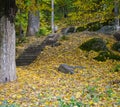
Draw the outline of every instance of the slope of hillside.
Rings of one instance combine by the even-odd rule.
[[[81,50],[78,47],[84,42],[94,37],[98,37],[105,38],[103,39],[109,43],[107,45],[110,49],[111,45],[116,41],[111,37],[113,36],[100,35],[102,34],[87,33],[83,32],[85,33],[75,33],[71,35],[68,35],[68,40],[60,40],[61,44],[61,45],[57,47],[53,47],[47,46],[46,47],[37,58],[35,61],[28,66],[21,67],[17,67],[17,71],[18,77],[17,81],[10,83],[4,84],[0,84],[0,103],[1,103],[5,100],[7,100],[10,104],[12,103],[16,103],[20,105],[20,107],[70,107],[70,104],[79,107],[83,107],[84,105],[88,105],[91,107],[104,107],[119,106],[120,102],[120,72],[110,72],[110,71],[115,65],[120,64],[120,62],[118,61],[108,60],[104,62],[99,62],[94,60],[93,57],[97,56],[98,54],[97,52],[91,51],[89,53]],[[86,67],[86,69],[75,69],[75,74],[72,75],[59,72],[58,69],[59,65],[64,63],[70,65],[75,66],[77,65]],[[77,104],[81,105],[83,106],[77,106]]]

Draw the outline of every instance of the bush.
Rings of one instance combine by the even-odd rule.
[[[104,39],[98,38],[94,38],[92,39],[91,39],[81,45],[79,48],[83,50],[89,51],[93,50],[97,52],[100,51],[102,51],[107,50],[106,43],[102,40]]]
[[[36,36],[39,36],[37,37],[41,36],[45,36],[49,34],[50,32],[49,28],[45,27],[44,27],[40,28],[40,29],[36,34]]]

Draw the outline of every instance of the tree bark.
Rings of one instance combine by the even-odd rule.
[[[52,33],[53,35],[55,31],[54,26],[55,28],[54,23],[54,0],[52,0],[51,3],[51,9],[52,7],[51,16],[51,27]]]
[[[16,71],[15,56],[15,31],[14,24],[11,22],[10,21],[6,16],[2,16],[0,19],[0,83],[12,81],[16,79]]]
[[[119,31],[120,30],[119,19],[119,2],[117,1],[115,1],[114,13],[115,15],[115,26],[117,31]]]
[[[33,13],[29,12],[28,15],[28,22],[27,31],[26,35],[29,36],[35,36],[36,34],[39,30],[40,21],[39,18],[39,11],[37,11],[35,15]]]

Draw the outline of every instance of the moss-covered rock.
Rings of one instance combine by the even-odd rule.
[[[120,56],[114,53],[107,48],[105,40],[104,42],[102,38],[93,38],[89,40],[82,44],[79,48],[83,50],[88,51],[88,52],[92,50],[100,53],[99,54],[99,55],[93,58],[94,59],[98,61],[106,61],[107,59],[118,60],[119,61],[120,60]],[[120,49],[120,48],[117,48],[120,46],[120,42],[118,46],[115,44],[114,47],[116,49]]]
[[[120,41],[115,43],[114,43],[112,47],[113,50],[120,52]]]
[[[104,51],[100,52],[98,56],[94,58],[95,60],[100,61],[106,61],[108,59],[116,60],[120,60],[120,56],[113,53],[113,52],[106,50],[108,51]]]
[[[118,41],[120,41],[120,33],[119,32],[115,32],[113,35],[114,38]]]
[[[107,49],[105,40],[104,42],[102,38],[93,38],[89,40],[81,45],[79,48],[83,50],[89,51],[93,50],[97,52],[100,51],[108,50]]]
[[[84,27],[79,26],[81,27],[77,27],[76,32],[81,32],[86,30],[87,28],[83,26]]]
[[[92,22],[94,23],[89,23],[87,26],[88,30],[91,31],[95,31],[99,30],[102,26],[103,25],[99,22]]]

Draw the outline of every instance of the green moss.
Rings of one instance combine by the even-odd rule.
[[[104,51],[100,52],[98,56],[94,58],[95,60],[100,61],[106,61],[108,59],[116,60],[120,61],[120,56],[113,53],[114,52],[108,51]]]
[[[93,38],[89,40],[81,45],[79,48],[83,50],[89,51],[93,50],[97,52],[100,51],[108,50],[107,49],[105,41],[102,40],[104,39],[98,38]]]
[[[94,23],[89,23],[87,26],[88,30],[91,31],[95,31],[99,30],[102,26],[103,25],[99,22],[92,22]]]
[[[65,41],[63,40],[68,40],[70,38],[68,36],[64,35],[61,37],[61,40]]]
[[[99,55],[93,58],[94,59],[98,61],[106,61],[108,59],[116,60],[120,61],[120,56],[116,54],[115,55],[112,51],[108,50],[108,48],[106,46],[106,42],[104,41],[100,38],[93,38],[89,40],[81,45],[79,48],[83,50],[88,51],[88,52],[92,50],[98,52],[100,52]],[[114,49],[117,49],[115,50],[119,49],[120,43],[120,41],[118,44],[115,44],[113,45]]]
[[[78,32],[85,31],[87,28],[83,26],[84,27],[79,26],[81,27],[77,27],[76,32]]]
[[[118,51],[120,52],[120,41],[115,43],[114,43],[112,47],[113,50]]]

